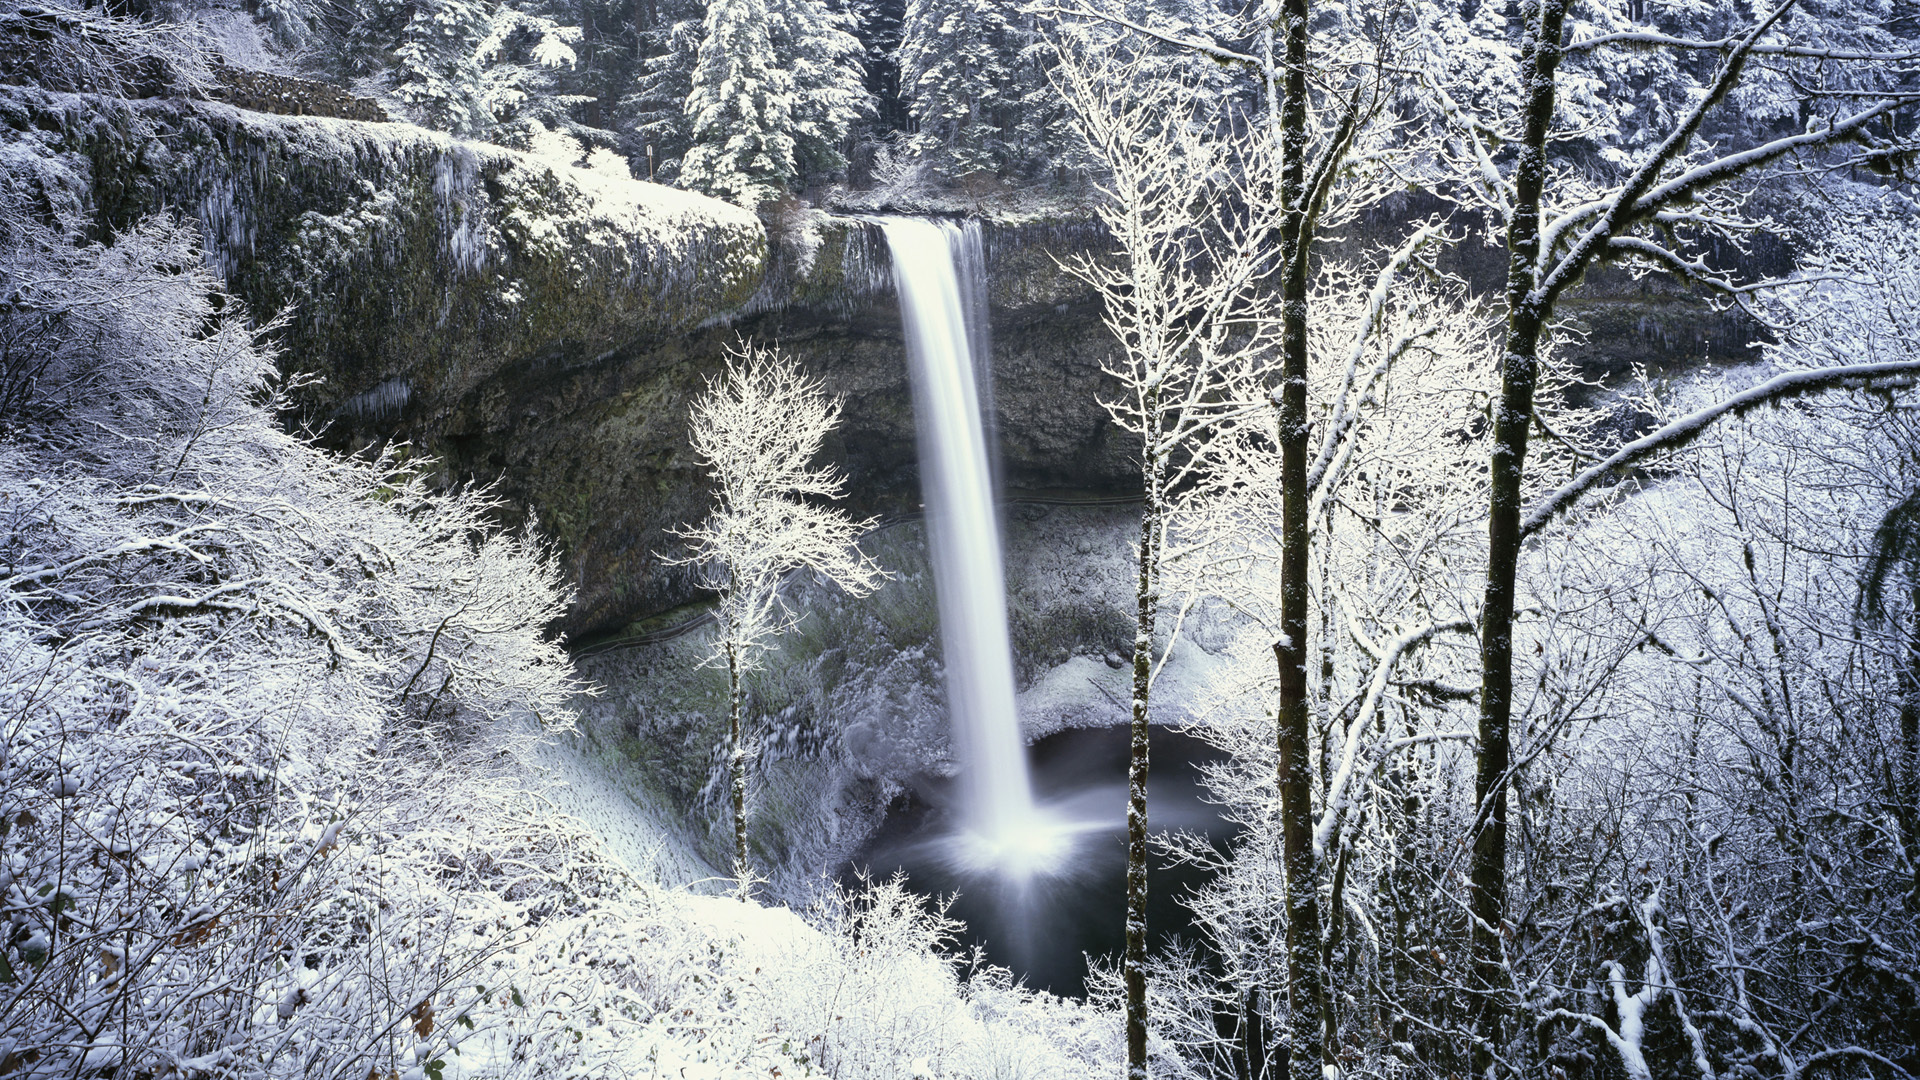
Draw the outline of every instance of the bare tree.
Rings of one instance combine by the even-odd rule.
[[[873,526],[815,501],[841,497],[845,481],[834,467],[813,465],[826,435],[838,424],[840,407],[790,359],[771,349],[744,343],[729,351],[725,373],[708,381],[706,394],[693,405],[689,441],[714,482],[714,510],[703,524],[677,530],[688,551],[669,562],[698,567],[705,584],[717,593],[718,636],[711,659],[726,664],[729,680],[728,763],[734,830],[734,870],[744,899],[750,883],[747,806],[746,676],[758,668],[774,639],[794,625],[799,616],[782,600],[780,584],[793,572],[806,569],[858,597],[870,593],[887,574],[855,546],[857,536]]]
[[[1269,159],[1258,139],[1220,139],[1178,80],[1133,78],[1141,61],[1121,59],[1068,38],[1055,79],[1070,101],[1091,151],[1107,170],[1099,212],[1119,248],[1117,259],[1084,258],[1070,268],[1100,293],[1121,355],[1105,369],[1122,384],[1126,396],[1106,406],[1123,429],[1139,437],[1143,507],[1138,545],[1129,774],[1127,916],[1122,976],[1126,992],[1129,1077],[1147,1076],[1147,880],[1150,693],[1157,667],[1155,625],[1162,599],[1160,578],[1170,494],[1193,477],[1199,442],[1221,423],[1255,405],[1230,394],[1258,353],[1264,326],[1260,285],[1264,242],[1274,225],[1261,208],[1236,206],[1236,168],[1261,169]]]
[[[1890,78],[1839,80],[1826,76],[1781,84],[1819,113],[1803,130],[1725,151],[1704,140],[1701,132],[1760,59],[1778,65],[1888,66],[1913,56],[1842,47],[1827,38],[1845,29],[1813,14],[1789,21],[1796,0],[1785,0],[1724,39],[1690,39],[1645,29],[1568,41],[1573,0],[1531,0],[1520,7],[1520,43],[1507,86],[1478,111],[1461,105],[1489,81],[1483,67],[1459,87],[1435,87],[1455,125],[1460,180],[1505,232],[1508,266],[1501,390],[1493,411],[1486,587],[1480,625],[1482,661],[1476,801],[1478,820],[1469,875],[1475,975],[1485,994],[1475,1029],[1475,1076],[1492,1069],[1504,1027],[1501,987],[1511,985],[1501,949],[1506,927],[1508,789],[1513,773],[1514,638],[1517,566],[1527,537],[1573,500],[1550,500],[1545,515],[1526,514],[1529,437],[1539,423],[1536,402],[1543,353],[1559,298],[1594,266],[1609,261],[1668,272],[1737,294],[1745,290],[1707,263],[1702,245],[1718,237],[1739,246],[1752,230],[1731,184],[1785,160],[1859,142],[1856,157],[1877,160],[1903,145],[1890,121],[1917,100]],[[1563,61],[1575,54],[1640,46],[1717,59],[1717,67],[1639,150],[1612,150],[1621,166],[1612,182],[1556,163],[1555,146],[1570,134],[1565,126],[1593,102],[1562,102]],[[1630,454],[1636,459],[1691,438],[1713,418],[1704,417],[1688,431],[1676,430]],[[1806,392],[1807,386],[1788,386],[1781,394]]]

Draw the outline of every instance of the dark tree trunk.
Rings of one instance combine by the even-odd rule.
[[[1146,979],[1148,870],[1147,861],[1147,790],[1149,759],[1149,702],[1154,626],[1158,603],[1158,565],[1165,469],[1160,453],[1160,411],[1157,391],[1150,391],[1144,404],[1143,471],[1145,502],[1142,513],[1138,565],[1136,634],[1133,651],[1133,691],[1131,709],[1128,824],[1127,907],[1123,968],[1126,997],[1126,1036],[1129,1080],[1147,1080],[1147,1022]]]
[[[746,804],[746,756],[743,732],[745,697],[738,649],[730,643],[727,649],[729,681],[729,762],[734,831],[734,873],[739,883],[742,900],[748,897],[747,883],[749,873]]]
[[[1278,394],[1277,440],[1281,450],[1281,637],[1274,644],[1280,695],[1276,721],[1278,790],[1285,889],[1289,1043],[1293,1062],[1332,1064],[1331,1015],[1327,1007],[1320,961],[1321,927],[1312,836],[1313,813],[1307,693],[1308,551],[1307,291],[1310,200],[1306,179],[1307,125],[1308,0],[1286,0],[1283,9],[1283,77],[1278,134],[1282,149],[1281,199],[1282,323],[1281,383]]]
[[[1908,853],[1920,853],[1920,585],[1910,590],[1910,608],[1905,629],[1905,662],[1900,681],[1899,743],[1896,748],[1894,792],[1898,819]],[[1908,911],[1920,911],[1920,854],[1912,855],[1913,881],[1907,897]]]
[[[1508,232],[1507,328],[1491,454],[1487,578],[1481,625],[1482,676],[1475,789],[1477,813],[1469,871],[1473,977],[1479,994],[1474,1010],[1472,1068],[1476,1078],[1489,1075],[1503,1026],[1504,968],[1501,934],[1505,915],[1507,839],[1507,792],[1511,754],[1513,628],[1518,557],[1523,543],[1520,527],[1522,484],[1538,378],[1539,348],[1550,299],[1539,295],[1538,269],[1542,202],[1547,173],[1546,146],[1555,103],[1555,74],[1561,55],[1561,34],[1569,0],[1531,0],[1524,8],[1522,69],[1528,96],[1514,179],[1515,196]]]

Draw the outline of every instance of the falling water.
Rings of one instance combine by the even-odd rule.
[[[966,862],[1021,876],[1044,867],[1058,841],[1036,812],[1015,700],[1001,549],[992,484],[992,454],[983,422],[981,386],[990,384],[973,347],[985,341],[985,285],[978,227],[889,217],[881,222],[890,249],[906,332],[918,434],[921,480],[943,640],[946,689],[962,771],[960,789],[967,839]],[[955,269],[966,266],[965,280]]]

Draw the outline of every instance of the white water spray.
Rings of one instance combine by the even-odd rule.
[[[889,217],[881,222],[890,250],[907,338],[930,554],[941,621],[949,709],[961,765],[961,796],[966,832],[956,857],[974,868],[1022,877],[1047,870],[1065,853],[1066,839],[1048,816],[1036,811],[1015,700],[1011,650],[1007,626],[1003,562],[992,487],[992,455],[982,417],[982,385],[991,385],[983,370],[977,380],[974,344],[986,342],[984,270],[978,226]]]

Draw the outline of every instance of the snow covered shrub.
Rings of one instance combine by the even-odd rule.
[[[1617,1063],[1625,1075],[1898,1075],[1913,1068],[1920,1011],[1920,906],[1903,760],[1911,743],[1911,624],[1861,622],[1854,601],[1878,525],[1919,480],[1915,396],[1908,390],[1883,397],[1834,395],[1728,421],[1676,459],[1670,476],[1580,526],[1575,542],[1536,555],[1528,572],[1558,625],[1549,646],[1608,658],[1612,674],[1522,780],[1530,801],[1515,860],[1526,869],[1526,921],[1515,936],[1512,963],[1545,1065],[1573,1074]],[[1548,671],[1539,682],[1554,695],[1571,681]],[[1729,393],[1710,381],[1699,400]]]
[[[111,98],[139,98],[208,88],[213,81],[206,54],[189,28],[110,15],[75,4],[55,0],[49,3],[0,3],[0,82],[40,86],[57,91],[101,94]]]
[[[1118,1044],[1115,1015],[1014,986],[1004,969],[974,970],[962,979],[961,965],[945,951],[952,927],[939,910],[895,881],[832,895],[806,916],[732,899],[633,887],[605,861],[578,822],[508,814],[508,830],[571,837],[570,875],[582,880],[570,912],[505,907],[497,925],[529,913],[522,940],[476,963],[467,980],[482,990],[462,1004],[458,1054],[441,1059],[464,1074],[547,1080],[628,1075],[698,1078],[743,1076],[832,1077],[856,1080],[923,1078],[1074,1078],[1113,1072]]]
[[[783,994],[787,1014],[808,1031],[818,1060],[833,1077],[960,1077],[975,1078],[1110,1075],[1118,1071],[1122,1044],[1118,1011],[1095,1009],[1014,986],[1006,970],[985,968],[975,956],[969,970],[952,952],[959,925],[947,917],[944,905],[910,892],[900,877],[850,890],[841,888],[822,901],[812,914],[838,947],[833,964],[809,971]]]
[[[520,923],[550,907],[568,880],[477,823],[502,796],[489,761],[527,742],[527,713],[564,728],[575,683],[560,647],[539,634],[565,601],[552,560],[533,540],[489,533],[484,492],[435,493],[398,459],[333,460],[276,427],[274,365],[234,302],[218,293],[188,230],[159,220],[85,248],[13,212],[0,225],[0,341],[23,342],[9,382],[0,463],[0,921],[0,1070],[12,1075],[380,1075],[433,1072],[477,989],[468,974]]]
[[[1920,482],[1920,405],[1911,386],[1813,396],[1722,420],[1648,478],[1527,556],[1524,580],[1543,615],[1543,658],[1589,656],[1588,673],[1540,659],[1531,678],[1541,700],[1579,702],[1554,729],[1536,721],[1515,784],[1526,800],[1515,831],[1516,898],[1510,965],[1541,1067],[1578,1075],[1874,1076],[1911,1074],[1920,1064],[1920,819],[1912,809],[1920,714],[1920,595],[1911,561],[1878,562]],[[1695,378],[1651,410],[1679,419],[1782,373],[1920,357],[1920,233],[1896,219],[1837,233],[1809,262],[1808,283],[1773,294],[1770,313],[1781,332],[1764,369]]]

